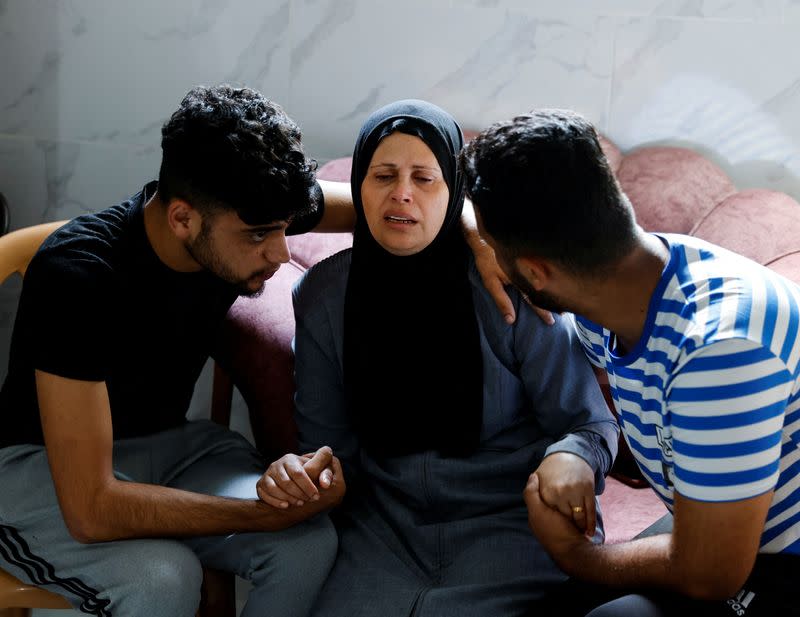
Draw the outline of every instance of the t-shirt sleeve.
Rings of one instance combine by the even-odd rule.
[[[602,327],[582,317],[570,313],[568,316],[577,332],[578,338],[589,361],[595,366],[599,368],[605,369],[605,338],[604,331]]]
[[[311,192],[309,209],[305,212],[295,217],[286,230],[286,235],[299,235],[313,230],[320,222],[324,213],[324,195],[319,183],[315,182]]]
[[[106,381],[109,362],[109,342],[112,338],[108,329],[113,294],[108,284],[108,269],[104,264],[85,259],[68,259],[37,256],[29,267],[25,277],[20,305],[24,311],[32,345],[31,356],[34,368],[66,378],[87,381]]]
[[[728,339],[699,348],[680,368],[668,385],[666,402],[671,419],[673,468],[673,481],[676,492],[691,499],[716,502],[742,500],[759,495],[774,488],[778,479],[784,416],[794,380],[785,363],[768,349],[752,341],[741,339]]]

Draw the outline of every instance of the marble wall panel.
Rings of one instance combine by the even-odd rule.
[[[290,8],[289,0],[269,2],[221,0],[165,3],[154,0],[132,3],[110,3],[85,0],[27,2],[11,0],[0,15],[0,56],[13,59],[0,72],[4,86],[0,91],[0,133],[29,135],[56,140],[104,141],[142,145],[158,144],[160,127],[191,85],[225,82],[255,86],[279,101],[288,94],[288,43],[285,38],[289,26]]]
[[[759,186],[787,191],[797,198],[800,194],[800,117],[796,112],[800,102],[800,55],[796,54],[797,44],[796,28],[786,24],[660,20],[634,20],[620,25],[616,38],[609,133],[623,149],[650,142],[684,142],[705,152],[724,166],[739,187]]]
[[[323,160],[348,153],[361,124],[370,112],[393,99],[419,97],[437,103],[455,115],[465,128],[479,128],[491,122],[536,106],[576,106],[598,123],[605,124],[612,53],[613,22],[588,16],[568,20],[539,18],[531,11],[492,11],[470,8],[457,11],[429,6],[420,0],[404,3],[401,11],[390,1],[348,0],[344,1],[295,2],[292,23],[295,47],[292,51],[290,111],[303,127],[309,152]]]
[[[589,0],[563,0],[556,2],[549,0],[451,0],[451,7],[456,8],[475,7],[491,9],[529,9],[541,16],[590,14],[600,16],[617,16],[636,17],[651,16],[714,19],[736,19],[745,20],[780,19],[782,11],[781,0],[605,0],[600,2]]]

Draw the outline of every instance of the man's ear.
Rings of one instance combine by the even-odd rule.
[[[536,291],[540,291],[546,287],[552,278],[553,270],[550,264],[547,260],[537,257],[517,257],[517,269],[521,272]]]
[[[167,221],[173,233],[182,240],[186,240],[195,236],[199,231],[202,224],[202,218],[199,212],[183,199],[172,199],[167,206]]]

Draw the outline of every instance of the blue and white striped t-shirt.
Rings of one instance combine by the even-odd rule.
[[[671,509],[674,490],[689,499],[718,502],[742,500],[775,490],[762,537],[760,552],[800,552],[800,287],[756,263],[696,238],[665,233],[658,236],[670,246],[670,259],[653,294],[642,336],[636,347],[623,356],[616,355],[613,335],[606,329],[578,316],[575,325],[588,356],[595,365],[606,369],[625,438],[645,477]]]

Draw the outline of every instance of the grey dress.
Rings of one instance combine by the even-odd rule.
[[[433,450],[378,461],[360,447],[346,408],[342,367],[344,302],[351,253],[348,249],[316,265],[298,282],[293,295],[295,314],[296,417],[302,453],[329,444],[343,463],[349,494],[334,516],[341,542],[336,564],[316,604],[315,615],[353,617],[459,616],[506,616],[526,614],[549,588],[566,579],[530,532],[522,493],[528,477],[546,455],[561,450],[582,456],[594,470],[598,495],[615,455],[618,431],[569,322],[558,318],[554,326],[547,326],[512,292],[518,317],[514,326],[507,325],[482,284],[473,263],[469,269],[483,357],[484,389],[480,448],[468,458],[445,458]],[[414,366],[404,376],[387,376],[386,397],[392,396],[392,389],[413,385]],[[597,540],[603,540],[600,523]]]

